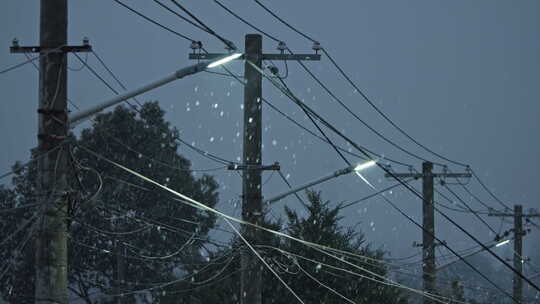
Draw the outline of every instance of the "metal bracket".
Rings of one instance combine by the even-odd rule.
[[[64,53],[73,52],[92,52],[92,47],[89,43],[88,37],[83,39],[83,45],[75,45],[71,46],[67,45],[59,47],[53,47],[31,46],[20,46],[18,39],[13,39],[12,44],[10,48],[11,53]]]
[[[264,171],[262,170],[279,171],[280,169],[280,164],[277,162],[273,163],[275,164],[269,165],[253,165],[247,164],[249,165],[241,164],[229,164],[227,168],[229,170],[237,170],[242,171],[253,170],[257,170]]]
[[[65,46],[57,48],[52,48],[37,46],[20,46],[10,47],[10,53],[40,53],[44,52],[49,53],[57,53],[80,52],[91,52],[93,48],[89,45],[83,45],[81,46]]]

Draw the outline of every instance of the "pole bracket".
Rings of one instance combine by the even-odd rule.
[[[277,162],[273,163],[275,164],[270,165],[266,165],[238,164],[229,164],[227,168],[228,170],[249,171],[247,170],[274,171],[279,171],[280,169],[280,164]]]

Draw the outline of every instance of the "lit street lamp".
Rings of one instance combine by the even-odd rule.
[[[364,163],[338,170],[330,174],[315,180],[307,183],[300,186],[278,195],[269,199],[265,201],[268,204],[278,201],[290,195],[310,187],[340,176],[355,172],[355,173],[359,174],[359,172],[364,170],[377,164],[375,160],[371,160]]]
[[[485,247],[488,249],[495,247],[500,247],[509,243],[510,241],[509,239],[507,240],[500,241],[498,242]],[[436,271],[439,271],[457,262],[461,261],[461,259],[456,259],[458,260],[455,260],[446,264],[439,266],[441,267],[436,268]],[[466,258],[486,250],[485,248],[482,248],[478,250],[462,256],[462,258]]]
[[[203,62],[180,69],[173,73],[163,78],[138,88],[116,96],[110,99],[92,107],[86,110],[84,110],[73,115],[68,118],[68,122],[71,128],[80,122],[111,106],[118,104],[126,100],[151,90],[162,86],[175,80],[180,79],[186,76],[195,74],[203,71],[209,68],[213,68],[222,65],[243,55],[242,53],[235,53],[211,62]]]

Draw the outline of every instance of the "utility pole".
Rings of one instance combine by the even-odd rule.
[[[68,0],[41,0],[40,15],[40,46],[20,47],[16,39],[10,49],[12,53],[40,53],[38,124],[38,146],[37,153],[40,157],[37,162],[38,169],[37,186],[38,195],[41,199],[41,213],[38,218],[35,247],[35,303],[68,303],[67,260],[67,230],[66,219],[68,199],[68,186],[67,177],[68,159],[67,146],[62,144],[68,135],[67,116],[67,62],[66,53],[73,51],[90,51],[91,47],[86,43],[82,46],[67,46]]]
[[[260,69],[264,60],[320,60],[320,54],[283,54],[286,47],[282,41],[278,46],[279,54],[262,54],[262,36],[258,34],[246,34],[245,39],[245,54],[238,58],[246,60],[244,70],[245,85],[244,92],[243,164],[239,166],[231,166],[230,169],[243,171],[242,208],[242,220],[261,226],[263,219],[263,204],[261,174],[263,170],[279,170],[279,165],[262,166],[262,75],[246,61],[254,63]],[[262,265],[255,255],[243,250],[241,257],[241,287],[240,294],[241,304],[262,304]],[[260,231],[252,226],[243,226],[242,233],[247,241],[256,246],[260,241]],[[189,59],[204,60],[210,60],[222,57],[227,54],[206,54],[196,53],[195,50],[201,48],[201,43],[196,43],[191,45],[194,52],[189,55]]]
[[[526,235],[526,231],[523,228],[523,218],[527,218],[540,217],[540,213],[532,212],[528,214],[523,214],[523,209],[522,205],[514,205],[514,213],[494,212],[490,212],[488,216],[505,217],[514,217],[514,246],[513,265],[516,270],[521,274],[523,273],[523,267],[524,259],[522,254],[523,244],[523,236]],[[522,279],[518,274],[514,274],[513,283],[513,297],[521,304],[523,300],[523,283]]]
[[[451,177],[455,178],[466,177],[471,177],[471,173],[450,173],[446,172],[438,173],[433,173],[433,163],[429,162],[423,162],[422,167],[422,173],[410,172],[412,173],[403,173],[385,174],[386,177],[411,178],[417,179],[421,178],[423,182],[423,200],[422,204],[423,216],[423,236],[421,245],[423,250],[423,290],[431,294],[436,294],[436,275],[435,252],[435,248],[438,244],[435,243],[434,189],[434,178],[438,177],[445,178]],[[424,297],[424,304],[434,304],[433,300]]]

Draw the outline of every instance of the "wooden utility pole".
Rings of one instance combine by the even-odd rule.
[[[40,217],[35,250],[36,264],[35,303],[68,303],[67,274],[67,232],[66,228],[67,200],[67,171],[68,154],[65,150],[65,145],[51,152],[61,144],[68,134],[67,119],[67,55],[63,52],[52,52],[40,58],[38,125],[38,154],[49,153],[38,161],[38,190],[44,206],[44,213]],[[67,45],[67,33],[68,9],[67,0],[41,0],[40,29],[40,45],[45,51]]]
[[[41,0],[40,15],[40,46],[21,47],[15,39],[10,49],[12,53],[40,53],[38,124],[38,144],[37,153],[40,157],[37,162],[38,172],[36,184],[37,188],[37,196],[41,198],[41,213],[38,218],[35,247],[35,303],[68,303],[67,258],[67,231],[66,220],[68,197],[67,169],[68,161],[67,146],[63,144],[68,135],[67,114],[67,52],[88,52],[92,48],[86,43],[82,46],[67,46],[68,5],[67,0]]]
[[[279,170],[279,165],[262,166],[262,75],[246,61],[251,62],[261,69],[263,60],[320,60],[320,54],[283,54],[286,47],[284,43],[280,43],[278,47],[280,54],[262,54],[262,36],[258,34],[247,34],[245,38],[245,54],[238,59],[246,60],[244,71],[245,84],[244,93],[243,164],[239,166],[230,166],[229,169],[243,171],[242,207],[242,220],[258,225],[263,223],[263,205],[261,177],[262,170]],[[244,249],[241,256],[241,277],[240,304],[262,304],[262,265],[255,255]],[[252,226],[244,226],[242,232],[247,241],[255,246],[260,242],[260,231]],[[192,52],[188,58],[199,60],[212,60],[222,57],[228,54],[204,54]],[[201,47],[196,44],[191,48],[196,49]]]
[[[488,216],[505,217],[514,217],[514,244],[513,265],[516,270],[521,274],[523,273],[523,267],[524,259],[522,254],[523,244],[523,237],[526,233],[523,227],[523,217],[527,218],[540,217],[540,214],[535,212],[527,214],[523,214],[523,209],[522,205],[514,205],[514,213],[494,212],[490,212]],[[521,304],[523,300],[523,280],[518,274],[514,274],[513,283],[513,297]]]
[[[244,88],[244,92],[243,161],[244,165],[259,167],[262,162],[262,91],[262,75],[246,61],[251,61],[259,67],[262,67],[262,36],[255,34],[250,34],[245,36],[245,64],[244,73],[247,84]],[[261,170],[245,170],[243,176],[242,199],[242,219],[259,226],[262,222],[262,203]],[[241,266],[245,271],[241,271],[241,303],[252,304],[262,304],[262,277],[261,266],[256,255],[249,253],[241,255]],[[259,239],[258,235],[260,231],[254,227],[248,226],[243,229],[246,240],[252,244],[257,244]]]
[[[417,179],[422,178],[423,184],[423,200],[422,204],[423,216],[423,239],[421,244],[423,251],[423,290],[431,294],[436,294],[436,277],[435,248],[437,245],[435,242],[434,192],[434,178],[439,177],[446,178],[451,177],[456,178],[471,177],[471,173],[433,173],[433,163],[429,162],[423,162],[422,167],[422,173],[410,172],[412,173],[405,173],[385,174],[386,177],[411,178]],[[424,304],[431,304],[436,302],[428,298],[424,297]]]

